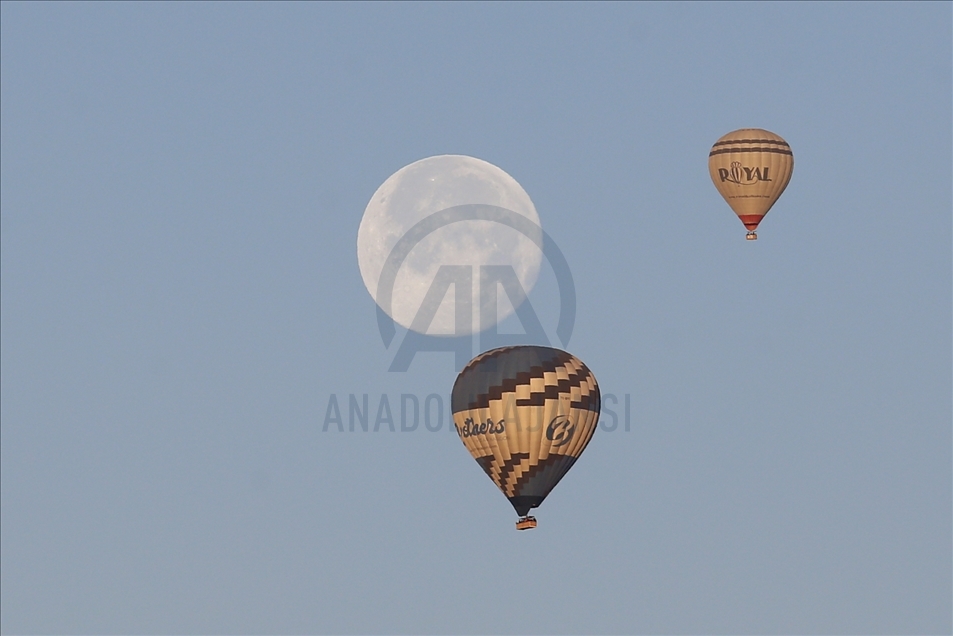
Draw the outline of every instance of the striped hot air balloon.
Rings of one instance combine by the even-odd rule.
[[[455,428],[466,448],[511,503],[520,517],[517,529],[536,527],[535,518],[527,516],[531,508],[537,508],[583,452],[596,429],[600,408],[600,392],[594,375],[577,357],[557,349],[538,346],[517,346],[495,349],[481,354],[472,360],[457,377],[451,395],[451,407]]]
[[[716,188],[748,230],[747,240],[757,240],[756,228],[787,186],[793,173],[793,154],[787,142],[778,135],[762,129],[740,129],[722,136],[712,147],[709,157],[709,172]]]

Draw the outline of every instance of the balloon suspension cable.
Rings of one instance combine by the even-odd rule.
[[[524,516],[519,519],[516,524],[516,528],[519,530],[524,530],[529,529],[536,528],[537,524],[535,517],[529,516]]]
[[[746,236],[746,240],[753,241],[753,240],[757,240],[757,233],[754,231],[749,231]]]

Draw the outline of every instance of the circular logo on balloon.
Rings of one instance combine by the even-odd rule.
[[[567,417],[561,415],[554,418],[548,426],[546,432],[546,439],[554,442],[553,448],[563,446],[569,443],[573,437],[576,428],[575,424],[571,423]]]

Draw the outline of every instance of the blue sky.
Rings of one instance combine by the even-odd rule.
[[[83,4],[0,4],[0,335],[0,559],[0,628],[11,633],[950,633],[953,591],[951,541],[951,200],[953,96],[950,4]],[[531,196],[543,226],[565,254],[577,291],[577,317],[567,348],[592,368],[604,392],[631,399],[630,429],[598,430],[585,454],[538,511],[539,528],[516,533],[512,509],[444,424],[438,432],[322,432],[328,401],[381,397],[448,395],[456,373],[451,354],[418,354],[407,373],[387,373],[397,345],[385,348],[356,262],[356,232],[369,197],[389,175],[417,159],[445,153],[475,156],[507,170]],[[794,178],[751,242],[707,177],[707,150],[720,135],[741,127],[763,127],[784,136],[795,152]],[[530,300],[553,341],[560,297],[546,265]]]

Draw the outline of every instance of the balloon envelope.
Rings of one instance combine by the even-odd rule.
[[[538,506],[572,466],[588,444],[596,428],[601,402],[599,389],[593,374],[578,358],[558,349],[536,346],[517,346],[491,350],[474,358],[457,377],[450,398],[455,428],[466,448],[522,517]]]
[[[709,172],[716,188],[749,231],[753,232],[787,186],[793,173],[793,154],[787,142],[777,134],[761,129],[740,129],[724,135],[712,147],[709,157]]]

